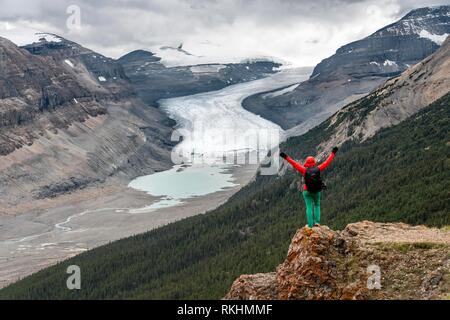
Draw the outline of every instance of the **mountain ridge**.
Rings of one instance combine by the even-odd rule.
[[[194,65],[178,66],[168,67],[163,64],[160,58],[150,51],[142,50],[137,50],[120,57],[117,61],[123,67],[126,75],[129,79],[140,98],[148,104],[152,106],[158,106],[158,100],[199,93],[218,90],[230,85],[258,79],[271,74],[276,73],[280,64],[270,61],[253,61],[237,63],[213,63]]]
[[[450,71],[450,37],[448,37],[441,47],[435,52],[397,77],[391,79],[368,95],[348,105],[340,110],[327,121],[328,130],[333,129],[333,133],[328,141],[322,141],[318,148],[320,150],[326,150],[335,145],[339,145],[349,140],[364,140],[370,137],[383,128],[395,125],[445,95],[450,91],[450,79],[448,75]]]
[[[0,50],[2,67],[0,81],[0,132],[0,148],[2,156],[0,177],[2,194],[0,212],[10,214],[22,210],[30,212],[27,204],[79,190],[91,185],[102,184],[112,176],[122,179],[126,176],[133,176],[154,170],[167,169],[171,145],[170,136],[171,128],[165,124],[167,117],[154,108],[149,108],[139,100],[121,70],[121,66],[109,60],[102,60],[98,63],[93,63],[95,53],[71,42],[64,40],[57,42],[40,41],[24,49],[1,37]],[[112,71],[111,75],[123,75],[116,83],[100,80],[95,70]],[[141,154],[142,160],[138,160],[137,154]]]
[[[427,18],[428,8],[421,9],[410,19],[408,14],[398,21],[364,38],[345,45],[338,49],[335,54],[323,60],[315,67],[310,79],[301,83],[295,90],[276,97],[268,98],[263,93],[249,97],[244,102],[244,108],[274,122],[287,129],[290,136],[303,134],[348,104],[361,98],[383,84],[390,78],[398,75],[411,66],[422,60],[437,50],[440,46],[428,38],[420,37],[417,33],[400,35],[394,34],[384,30],[391,28],[401,29],[404,22],[410,24],[415,23],[430,34],[450,34],[450,6],[443,6],[436,13],[436,17]],[[438,22],[440,27],[434,27]]]

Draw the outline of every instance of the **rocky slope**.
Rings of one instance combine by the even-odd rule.
[[[344,106],[372,91],[391,77],[399,74],[411,66],[425,58],[437,50],[450,32],[450,5],[430,8],[424,8],[413,10],[397,22],[386,27],[363,39],[346,45],[338,49],[334,55],[324,60],[316,66],[309,80],[302,83],[294,91],[272,97],[262,94],[248,98],[244,103],[247,109],[273,121],[290,131],[292,135],[302,134],[325,119]],[[313,113],[315,118],[307,123],[303,122],[310,118]]]
[[[289,248],[286,260],[278,266],[275,272],[240,276],[233,284],[225,299],[382,299],[441,299],[448,298],[450,291],[450,230],[432,229],[422,226],[411,226],[401,223],[377,223],[364,221],[350,224],[342,231],[334,231],[325,226],[299,229],[293,238]]]
[[[117,99],[131,96],[135,94],[131,85],[121,65],[115,60],[104,56],[67,39],[58,36],[54,34],[41,33],[36,35],[39,41],[21,47],[35,56],[52,57],[55,62],[76,77],[81,82],[95,92],[97,98],[105,97],[109,99],[113,97]]]
[[[353,42],[338,49],[336,54],[324,60],[316,66],[311,77],[325,78],[336,77],[343,74],[358,78],[370,75],[379,76],[390,76],[398,74],[417,62],[422,60],[438,49],[450,32],[450,6],[441,6],[439,7],[426,7],[413,10],[398,21],[379,30],[364,39]]]
[[[157,101],[162,98],[166,98],[190,95],[202,92],[218,90],[230,85],[242,82],[254,80],[275,72],[279,64],[269,61],[263,61],[245,62],[233,64],[206,64],[191,66],[182,66],[168,67],[161,63],[161,59],[148,51],[138,50],[130,53],[120,58],[117,62],[122,65],[126,75],[130,80],[137,93],[144,101],[150,105],[155,105]]]
[[[325,125],[329,131],[329,138],[322,142],[318,149],[324,150],[333,145],[338,145],[350,140],[357,140],[364,141],[383,128],[392,126],[399,123],[448,93],[450,88],[450,36],[438,51],[412,67],[408,69],[399,76],[391,79],[372,93],[357,101],[346,106],[330,118]]]
[[[43,40],[24,49],[18,47],[8,40],[0,38],[0,144],[0,213],[12,213],[24,203],[32,206],[31,201],[59,195],[97,183],[106,181],[109,177],[126,178],[154,170],[161,170],[168,167],[170,143],[169,138],[171,130],[166,124],[169,120],[156,109],[147,107],[134,93],[119,65],[96,54],[73,43],[64,41],[50,42]],[[115,76],[118,83],[112,82]],[[96,59],[102,60],[95,64]]]

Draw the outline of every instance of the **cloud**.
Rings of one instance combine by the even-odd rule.
[[[184,48],[198,55],[226,57],[274,56],[298,65],[314,65],[324,58],[334,53],[339,46],[366,36],[387,24],[394,22],[412,8],[436,4],[440,1],[390,0],[317,0],[313,1],[299,0],[163,0],[156,1],[140,0],[80,0],[76,1],[56,0],[0,0],[2,7],[0,14],[0,35],[8,37],[17,42],[26,42],[28,34],[34,30],[54,32],[108,56],[118,57],[134,49],[148,49],[158,45],[177,45],[184,42]],[[68,6],[74,4],[80,7],[81,13],[81,28],[77,30],[69,30],[65,24],[68,17],[66,10]]]

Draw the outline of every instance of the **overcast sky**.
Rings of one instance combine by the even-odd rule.
[[[67,38],[108,56],[116,58],[134,49],[150,49],[156,46],[165,45],[175,46],[183,42],[185,49],[197,55],[224,57],[274,56],[300,66],[312,66],[334,53],[339,46],[366,36],[384,26],[397,20],[413,8],[448,3],[446,0],[317,0],[311,1],[293,0],[94,0],[67,1],[63,0],[0,0],[0,35],[7,37],[19,44],[29,41],[30,31],[34,30],[57,33]],[[81,11],[80,28],[67,28],[68,17],[67,10],[69,5],[77,5]]]

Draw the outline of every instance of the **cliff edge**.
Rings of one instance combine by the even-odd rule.
[[[368,221],[349,224],[343,231],[334,231],[325,226],[310,228],[305,227],[298,230],[292,240],[285,261],[278,266],[275,272],[241,276],[235,280],[225,299],[389,299],[450,299],[450,232],[448,228],[440,229],[409,225],[401,223],[376,223]]]

